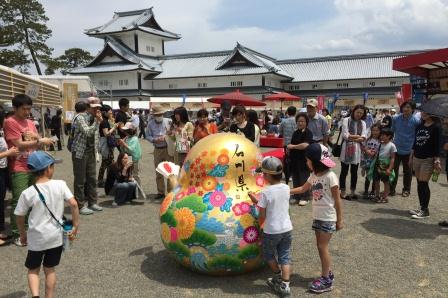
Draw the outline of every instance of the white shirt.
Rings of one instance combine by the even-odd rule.
[[[336,211],[334,207],[334,200],[331,192],[331,188],[338,185],[338,178],[334,172],[330,171],[321,176],[316,176],[313,172],[307,182],[311,184],[311,190],[313,201],[312,200],[313,218],[314,220],[329,221],[337,221]]]
[[[342,144],[341,149],[340,161],[347,164],[360,164],[362,152],[361,147],[361,143],[356,142],[348,141],[349,134],[350,134],[349,130],[349,126],[351,121],[351,117],[343,118],[342,125],[342,136],[344,140]],[[358,131],[358,125],[354,124],[355,130],[354,134],[366,138],[367,136],[367,131],[365,122],[362,120],[358,120],[361,121],[361,130],[363,131]],[[347,146],[350,146],[350,150],[353,152],[353,156],[351,158],[346,155],[346,150]]]
[[[13,214],[20,216],[25,216],[32,207],[28,220],[28,230],[27,234],[28,244],[28,249],[32,251],[41,251],[61,246],[62,244],[62,228],[59,223],[54,220],[45,206],[39,197],[38,193],[34,187],[32,185],[22,192],[15,210]],[[61,221],[64,211],[64,202],[74,197],[64,180],[51,180],[47,182],[36,184],[45,199],[47,205],[57,219]]]
[[[4,152],[8,150],[8,147],[5,139],[3,134],[3,130],[0,130],[0,152]],[[0,159],[0,168],[6,168],[8,164],[7,159],[7,157],[5,157]]]
[[[270,185],[264,188],[261,193],[261,198],[258,202],[258,206],[266,209],[266,219],[264,225],[264,232],[267,234],[279,234],[287,232],[293,229],[289,214],[289,205],[290,191],[289,186],[283,183],[274,185]]]
[[[135,114],[132,114],[131,118],[131,122],[134,126],[134,127],[138,128],[140,123],[139,115]]]
[[[260,127],[259,129],[258,125],[254,125],[255,127],[255,137],[254,144],[258,147],[260,147],[260,138],[261,136],[260,131]]]

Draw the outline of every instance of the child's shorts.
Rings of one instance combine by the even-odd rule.
[[[290,254],[292,239],[292,235],[291,231],[279,234],[269,234],[263,233],[263,252],[265,261],[270,261],[275,260],[275,256],[277,255],[277,263],[280,265],[286,265],[290,264],[291,258],[291,252]]]
[[[58,265],[60,261],[63,248],[63,246],[58,246],[60,247],[52,248],[47,250],[41,251],[29,251],[26,259],[25,266],[29,269],[35,269],[40,267],[42,263],[44,267],[50,268]]]
[[[317,220],[313,220],[312,228],[315,232],[316,231],[328,233],[334,233],[336,230],[336,222],[332,221],[325,221]]]
[[[374,181],[380,181],[386,183],[388,183],[390,178],[390,177],[386,175],[381,173],[377,173],[374,178]]]

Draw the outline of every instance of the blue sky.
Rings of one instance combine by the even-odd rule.
[[[75,1],[41,0],[50,20],[48,24],[53,31],[53,35],[48,44],[53,47],[56,55],[71,47],[81,47],[95,54],[102,48],[101,40],[85,36],[82,30],[104,24],[111,19],[114,11],[133,10],[153,6],[159,24],[166,29],[183,35],[181,40],[168,43],[166,49],[168,54],[221,50],[232,49],[238,41],[244,45],[276,58],[281,59],[337,55],[360,53],[448,47],[448,0],[279,0],[275,1],[259,0],[189,0],[156,0],[152,1],[132,0],[122,1],[100,0],[79,0]]]

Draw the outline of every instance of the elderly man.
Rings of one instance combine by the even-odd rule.
[[[307,112],[309,119],[308,128],[312,133],[314,142],[318,142],[323,144],[323,145],[328,147],[329,129],[327,119],[323,116],[317,113],[317,108],[318,102],[315,98],[311,98],[307,100]]]
[[[171,119],[166,118],[162,117],[165,111],[161,106],[154,106],[151,113],[153,117],[148,123],[146,134],[146,138],[149,142],[153,144],[154,148],[154,166],[156,169],[160,162],[167,161],[172,161],[173,157],[168,154],[167,143],[165,138],[167,134],[170,129],[172,123]],[[162,175],[156,172],[157,195],[155,200],[160,200],[164,198],[165,190],[165,185],[164,180]]]
[[[101,104],[99,99],[91,96],[87,101],[87,111],[77,114],[73,120],[73,126],[75,127],[72,148],[72,156],[74,180],[74,194],[80,209],[80,214],[85,215],[89,215],[95,213],[92,211],[102,211],[102,207],[97,205],[97,192],[96,188],[97,184],[96,173],[96,151],[98,147],[99,137],[99,125],[102,121],[101,111],[100,110]],[[87,205],[85,204],[87,200]]]

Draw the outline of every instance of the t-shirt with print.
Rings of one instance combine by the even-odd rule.
[[[375,158],[378,151],[380,145],[380,141],[378,139],[372,138],[368,138],[364,143],[364,149],[367,150],[372,151],[375,153],[374,154],[370,156],[364,152],[362,162],[363,166],[370,166],[370,162]]]
[[[19,119],[14,116],[7,118],[4,122],[4,128],[5,138],[10,149],[14,145],[12,141],[15,140],[23,139],[23,133],[28,132],[32,132],[37,134],[37,130],[34,124],[31,120],[27,119]],[[9,157],[9,167],[10,171],[15,172],[28,172],[29,170],[27,164],[28,157],[34,150],[29,149],[20,151],[20,154],[16,157]],[[30,141],[30,139],[26,140],[23,141]]]
[[[391,158],[393,153],[397,153],[397,149],[394,143],[392,142],[388,142],[387,144],[381,143],[380,148],[379,154],[379,158]]]
[[[336,212],[334,205],[334,200],[331,192],[331,188],[338,185],[338,178],[335,173],[329,170],[324,175],[318,176],[313,173],[311,175],[308,179],[307,182],[311,184],[312,201],[313,217],[314,220],[329,221],[337,221],[337,217]]]
[[[45,206],[39,197],[38,193],[34,187],[32,185],[22,192],[16,207],[14,214],[18,216],[25,216],[31,208],[28,220],[28,230],[27,234],[28,244],[28,249],[32,251],[41,251],[61,246],[62,244],[62,229],[59,223],[54,220]],[[64,180],[51,180],[47,182],[36,184],[45,199],[47,205],[57,219],[62,219],[64,208],[64,202],[74,197]]]
[[[425,126],[422,122],[416,129],[415,139],[413,147],[415,157],[421,159],[437,157],[440,155],[440,146],[439,141],[440,135],[440,131],[439,127],[435,124],[429,126]]]
[[[261,197],[258,202],[258,206],[266,209],[266,217],[264,225],[264,233],[269,234],[279,234],[287,232],[293,229],[289,214],[289,205],[290,191],[289,186],[283,183],[278,183],[280,184],[270,185],[265,187],[261,192]]]

